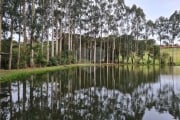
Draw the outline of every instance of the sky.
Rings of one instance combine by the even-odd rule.
[[[126,5],[131,6],[134,4],[135,4],[139,7],[141,7],[146,15],[146,18],[149,19],[153,20],[154,21],[159,17],[161,16],[168,17],[176,10],[180,10],[180,0],[124,0]]]

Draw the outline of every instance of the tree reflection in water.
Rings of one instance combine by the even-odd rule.
[[[154,117],[150,115],[147,118],[147,114],[154,114],[150,111],[156,111],[160,115],[167,113],[172,116],[173,119],[180,119],[180,86],[179,75],[173,75],[173,73],[160,73],[158,68],[153,67],[149,68],[145,67],[123,66],[118,67],[116,66],[108,66],[98,67],[92,66],[94,67],[88,67],[76,68],[62,71],[50,72],[46,74],[31,76],[25,80],[1,83],[0,114],[2,120],[8,119],[29,120],[47,120],[49,119],[54,120],[58,119],[63,120],[112,120],[135,120],[146,119],[150,120]]]

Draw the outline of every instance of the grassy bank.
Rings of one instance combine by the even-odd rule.
[[[161,48],[161,53],[167,53],[170,55],[168,56],[173,56],[173,54],[172,54],[174,50],[174,61],[175,65],[176,65],[180,66],[180,48]]]
[[[0,70],[0,82],[10,81],[13,80],[17,79],[21,79],[30,75],[42,74],[48,72],[52,71],[61,70],[67,69],[80,66],[80,67],[87,66],[91,66],[95,64],[73,64],[71,65],[67,65],[55,66],[51,67],[39,68],[30,68],[26,69],[12,70]]]

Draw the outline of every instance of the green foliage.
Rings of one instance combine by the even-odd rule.
[[[153,64],[155,64],[155,60],[159,60],[160,56],[159,58],[160,54],[160,50],[159,46],[155,45],[150,47],[149,47],[148,51],[149,53],[148,54],[151,59],[153,59]],[[149,64],[149,59],[148,62]]]
[[[164,52],[162,53],[161,54],[161,64],[165,65],[166,64],[168,63],[169,54]]]
[[[60,63],[62,64],[66,64],[75,63],[74,54],[74,52],[72,51],[65,50],[67,51],[63,51],[60,58]]]
[[[35,58],[36,64],[40,66],[41,67],[42,66],[46,66],[47,64],[47,62],[45,58],[42,54],[38,54]]]
[[[57,57],[50,57],[48,64],[48,66],[57,66],[58,65],[58,61]]]

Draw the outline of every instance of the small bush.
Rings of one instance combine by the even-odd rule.
[[[49,60],[48,66],[57,66],[58,65],[58,61],[56,57],[51,57]]]

